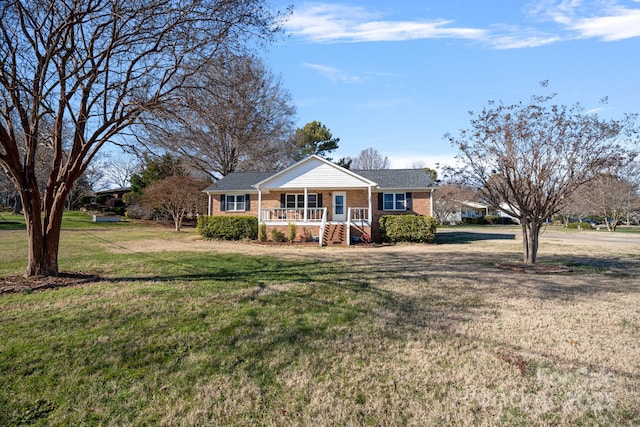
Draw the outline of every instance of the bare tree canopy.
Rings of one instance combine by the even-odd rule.
[[[132,175],[141,169],[141,161],[133,156],[121,155],[106,158],[105,160],[101,162],[100,166],[104,175],[100,183],[108,188],[118,187],[122,188],[130,186]]]
[[[158,210],[170,216],[174,222],[175,231],[179,233],[184,219],[189,214],[194,215],[201,212],[206,212],[207,197],[203,191],[210,183],[209,181],[187,176],[172,175],[162,180],[153,182],[143,190],[142,203]]]
[[[179,2],[163,0],[7,0],[0,4],[0,164],[21,196],[29,240],[27,275],[55,275],[58,271],[58,249],[64,201],[74,182],[85,170],[105,143],[112,142],[145,112],[157,108],[178,95],[177,90],[190,74],[177,74],[187,66],[192,73],[198,73],[201,64],[224,50],[241,51],[249,40],[271,41],[280,31],[281,14],[272,12],[263,0],[184,0]],[[43,187],[35,174],[35,162],[43,146],[52,149],[50,172]]]
[[[639,199],[638,194],[638,185],[613,174],[602,174],[589,183],[581,187],[577,190],[575,199],[580,200],[580,204],[585,207],[589,214],[599,216],[609,231],[615,231],[618,225],[629,217],[631,212],[638,208]]]
[[[604,120],[593,114],[585,114],[579,104],[573,106],[551,105],[554,96],[534,96],[529,103],[518,103],[513,105],[493,104],[471,120],[471,128],[460,131],[460,137],[444,136],[460,150],[460,157],[483,196],[490,204],[502,207],[505,212],[519,219],[522,227],[524,262],[532,264],[536,261],[539,231],[545,221],[555,214],[574,190],[614,166],[628,162],[634,156],[627,150],[638,143],[638,135],[635,126],[635,116],[629,115],[620,120]]]
[[[440,225],[454,222],[461,220],[459,213],[461,212],[464,202],[472,201],[476,198],[476,194],[471,188],[460,185],[452,184],[443,184],[438,187],[433,199],[433,215]]]
[[[379,151],[371,147],[366,149],[361,150],[358,156],[354,158],[351,167],[355,170],[367,170],[390,169],[390,162],[387,156],[383,157]]]
[[[226,53],[205,64],[198,74],[187,77],[187,83],[180,88],[177,103],[160,114],[150,115],[146,125],[145,143],[171,151],[182,157],[194,167],[212,178],[219,178],[237,170],[275,170],[283,166],[288,159],[287,140],[293,132],[293,120],[295,112],[290,95],[283,87],[281,81],[269,71],[260,59],[247,55],[231,55]]]

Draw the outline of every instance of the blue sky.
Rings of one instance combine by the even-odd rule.
[[[362,149],[373,147],[389,158],[394,168],[410,167],[417,161],[433,168],[436,163],[452,164],[456,151],[443,138],[444,134],[468,127],[471,118],[469,111],[479,112],[490,99],[510,103],[527,100],[534,94],[558,92],[557,102],[567,104],[580,103],[588,111],[596,112],[603,117],[621,118],[624,113],[640,112],[640,0],[589,0],[483,1],[370,0],[366,1],[293,2],[294,11],[285,24],[287,39],[269,47],[264,60],[290,93],[297,108],[297,127],[316,120],[325,124],[340,141],[340,148],[330,157],[356,156]],[[541,89],[539,82],[549,79],[549,89]],[[608,104],[599,103],[603,97],[608,97]]]

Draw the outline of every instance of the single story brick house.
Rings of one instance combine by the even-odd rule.
[[[286,233],[289,223],[296,224],[297,240],[315,240],[322,245],[333,244],[349,244],[359,239],[380,241],[379,220],[382,215],[432,215],[432,196],[436,185],[423,169],[347,170],[319,156],[312,155],[278,172],[234,172],[222,178],[204,190],[208,195],[208,215],[256,215],[260,223],[267,225],[267,236],[272,228]]]

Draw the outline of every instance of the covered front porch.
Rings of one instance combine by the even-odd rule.
[[[370,234],[372,219],[372,193],[378,184],[317,156],[312,156],[253,185],[258,194],[258,218],[260,223],[270,227],[281,227],[293,224],[300,228],[305,228],[312,231],[322,245],[329,231],[340,230],[341,244],[351,245],[351,233]],[[363,231],[366,226],[369,233]]]
[[[369,240],[371,235],[371,210],[366,207],[346,207],[346,216],[337,220],[329,220],[330,214],[328,207],[319,208],[259,208],[259,222],[270,228],[274,228],[284,231],[291,223],[301,230],[300,234],[304,239],[304,234],[309,233],[317,240],[320,246],[325,246],[331,244],[337,244],[350,245],[356,242]]]

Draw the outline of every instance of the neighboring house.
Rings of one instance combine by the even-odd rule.
[[[209,195],[208,215],[256,215],[260,223],[266,224],[268,234],[273,228],[286,233],[288,224],[293,223],[297,226],[297,240],[312,238],[322,244],[351,244],[355,237],[380,241],[379,219],[383,215],[432,215],[432,194],[436,186],[423,169],[347,170],[317,155],[313,155],[279,172],[237,172],[227,175],[203,191]]]
[[[508,218],[515,223],[519,223],[518,218],[514,218],[503,211],[502,208],[471,201],[460,201],[460,207],[458,211],[451,214],[446,218],[450,224],[460,224],[466,219],[478,219],[485,218],[485,216],[496,216],[500,218]]]
[[[500,218],[506,218],[510,219],[513,223],[520,224],[519,218],[511,216],[504,211],[510,209],[518,213],[519,211],[517,208],[513,207],[510,208],[506,203],[502,203],[499,207],[493,206],[489,207],[488,215],[492,215],[497,216]]]
[[[120,187],[122,188],[117,188],[99,191],[95,192],[96,196],[109,196],[115,199],[123,199],[124,195],[131,192],[131,191],[130,187]]]
[[[470,201],[456,201],[457,210],[449,214],[444,218],[443,223],[455,225],[462,223],[466,219],[476,219],[483,218],[487,215],[489,207],[488,205]]]

